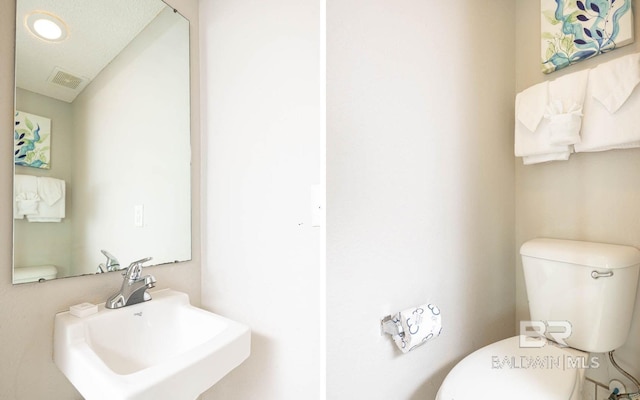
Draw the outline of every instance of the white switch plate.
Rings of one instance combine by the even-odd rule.
[[[135,205],[134,210],[134,225],[137,227],[143,227],[144,225],[144,206],[142,205]]]

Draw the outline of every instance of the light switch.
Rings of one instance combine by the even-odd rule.
[[[135,205],[134,210],[134,223],[135,227],[143,227],[144,225],[144,206],[142,205]]]

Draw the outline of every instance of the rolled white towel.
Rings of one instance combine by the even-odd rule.
[[[573,145],[581,141],[580,133],[582,121],[582,112],[589,75],[589,70],[569,74],[549,82],[544,82],[533,86],[518,94],[516,98],[515,155],[523,158],[523,163],[527,165],[551,161],[568,160],[573,150]],[[534,126],[528,122],[525,113],[532,113],[534,123],[538,118],[540,110],[539,101],[544,101],[543,114],[545,118]],[[532,96],[537,96],[537,100],[528,98]],[[537,103],[538,107],[534,108],[530,105]]]
[[[568,104],[559,100],[553,100],[547,108],[545,116],[549,121],[549,125],[550,135],[549,139],[551,144],[556,145],[572,145],[580,142],[580,132],[582,121],[582,105],[572,102]]]
[[[23,192],[17,194],[15,200],[17,207],[17,213],[20,217],[38,214],[38,205],[40,198],[37,193],[31,192]]]

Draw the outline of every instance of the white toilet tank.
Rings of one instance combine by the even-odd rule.
[[[540,238],[531,240],[523,244],[520,251],[522,259],[531,319],[533,321],[568,321],[571,325],[571,334],[565,341],[570,346],[584,351],[601,353],[611,351],[623,345],[627,339],[631,322],[636,295],[640,265],[640,251],[634,247],[599,243]]]

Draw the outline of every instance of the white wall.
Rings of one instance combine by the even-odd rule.
[[[395,2],[379,0],[327,0],[327,20],[327,399],[432,399],[449,369],[468,353],[491,342],[514,334],[514,173],[512,152],[514,73],[514,4],[509,0],[437,2],[414,0]],[[402,355],[388,336],[379,336],[379,319],[385,315],[428,301],[440,305],[444,326],[442,336],[409,354]]]
[[[99,263],[106,260],[99,250],[105,249],[116,256],[123,265],[144,257],[153,257],[151,265],[191,259],[190,226],[190,177],[191,158],[189,136],[189,44],[188,22],[167,7],[97,76],[73,102],[74,124],[77,139],[73,143],[74,161],[72,209],[75,216],[74,222],[73,259],[74,274],[94,273]],[[141,227],[134,225],[134,208],[139,205],[143,206],[144,221]]]
[[[525,241],[538,236],[542,236],[621,244],[640,247],[640,149],[591,153],[579,153],[572,155],[569,161],[526,166],[518,159],[516,163],[516,252]],[[519,0],[517,4],[516,27],[516,91],[521,91],[534,84],[580,70],[593,67],[603,62],[628,54],[640,51],[640,44],[638,40],[633,44],[577,64],[549,75],[540,73],[539,2]],[[635,376],[640,376],[640,293],[636,301],[634,317],[628,342],[615,352],[620,364]],[[528,320],[529,316],[521,262],[518,256],[517,279],[517,320]],[[588,373],[602,383],[607,383],[610,377],[621,377],[609,366],[606,356],[599,356],[603,366],[600,371],[592,371]],[[639,0],[633,0],[633,9],[635,13],[635,33],[640,32]]]
[[[120,287],[121,277],[118,273],[63,279],[51,282],[12,286],[11,281],[12,254],[12,187],[13,161],[11,157],[0,157],[0,272],[0,379],[0,399],[23,400],[46,399],[82,399],[78,393],[55,366],[52,360],[52,341],[53,319],[56,312],[64,311],[71,305],[86,301],[97,303],[104,302],[107,297]],[[200,155],[195,151],[193,160],[192,191],[193,220],[192,230],[194,258],[191,262],[168,266],[155,267],[151,270],[158,280],[157,288],[169,287],[189,293],[194,304],[200,303],[200,184]],[[13,80],[14,62],[15,2],[11,0],[0,0],[3,11],[0,15],[0,107],[0,125],[5,132],[11,132],[13,124]],[[170,2],[192,21],[192,144],[195,149],[199,148],[199,120],[199,99],[197,3],[191,0],[175,0]],[[0,154],[12,154],[13,136],[8,134],[0,136]]]
[[[320,392],[320,278],[320,229],[310,227],[310,185],[320,183],[320,90],[319,72],[320,6],[317,0],[218,0],[200,2],[203,133],[206,156],[206,254],[202,272],[202,299],[204,305],[221,314],[249,325],[253,331],[251,357],[208,391],[202,399],[259,399],[263,400],[316,399]]]

